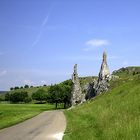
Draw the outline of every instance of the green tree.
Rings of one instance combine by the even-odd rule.
[[[58,85],[52,85],[54,86],[51,85],[48,91],[48,95],[47,100],[49,103],[55,103],[55,104],[56,109],[59,102],[60,104],[62,97],[61,96],[62,90],[60,86]]]
[[[56,109],[58,104],[59,103],[64,103],[64,108],[65,108],[70,105],[71,93],[71,88],[72,90],[71,86],[72,84],[70,80],[68,80],[60,84],[56,85],[51,85],[48,91],[48,94],[47,101],[51,103],[55,103],[56,105]]]
[[[16,90],[20,88],[17,86],[13,88],[15,89],[13,90]]]
[[[25,85],[24,88],[29,88],[29,85]]]
[[[14,88],[12,87],[10,88],[11,92]]]
[[[14,103],[22,102],[26,101],[24,100],[29,97],[27,92],[22,92],[24,91],[20,92],[15,92],[11,94],[10,95],[10,101]]]
[[[10,101],[10,95],[11,94],[7,93],[5,95],[5,101]]]
[[[32,99],[42,102],[42,101],[46,101],[47,96],[47,92],[45,90],[41,89],[38,90],[34,93],[32,95]]]

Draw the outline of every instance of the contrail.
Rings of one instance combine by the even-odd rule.
[[[43,21],[41,26],[43,27],[47,24],[50,14],[50,10],[48,14],[45,18],[44,21]]]
[[[44,19],[40,27],[40,30],[35,40],[32,44],[32,47],[36,46],[36,45],[39,41],[44,31],[44,28],[48,22],[50,14],[52,10],[53,6],[53,3],[52,6],[51,6],[47,15]]]

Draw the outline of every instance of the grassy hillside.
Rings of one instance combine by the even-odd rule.
[[[42,112],[42,111],[51,110],[55,108],[55,106],[50,104],[39,104],[41,105],[37,104],[0,104],[0,129],[10,126],[23,121],[32,117]]]
[[[5,99],[5,94],[7,93],[11,93],[9,94],[16,92],[20,92],[24,91],[28,93],[29,97],[31,97],[31,95],[37,91],[37,90],[42,89],[46,91],[47,92],[49,88],[49,86],[39,86],[35,87],[25,88],[20,89],[22,88],[18,89],[5,92],[2,94],[0,94],[0,99],[4,99],[3,100]]]
[[[64,140],[78,140],[76,139],[85,140],[139,140],[140,138],[140,75],[138,74],[129,74],[125,71],[120,71],[115,74],[120,76],[120,79],[119,79],[115,81],[111,81],[111,88],[108,92],[101,95],[92,100],[85,103],[76,107],[73,109],[65,111],[65,113],[67,120],[67,127],[66,132],[64,138]]]
[[[39,87],[34,87],[28,88],[18,89],[10,91],[10,93],[12,93],[16,91],[17,92],[24,91],[28,92],[28,93],[31,97],[32,93],[33,93],[37,91],[38,89],[42,89],[46,91],[48,91],[49,86],[41,86]]]

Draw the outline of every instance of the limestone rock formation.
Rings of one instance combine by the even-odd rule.
[[[109,84],[109,82],[111,78],[109,70],[107,63],[107,55],[105,51],[103,54],[103,58],[99,74],[98,79],[93,81],[92,83],[89,83],[89,86],[87,90],[86,98],[87,100],[92,98],[103,92],[108,90]]]
[[[90,82],[87,89],[87,93],[85,97],[86,100],[90,99],[96,96],[96,92],[95,91],[97,84],[97,80],[94,80],[91,84]]]
[[[106,52],[103,52],[103,58],[100,71],[99,74],[99,78],[97,79],[101,80],[108,79],[110,78],[110,74],[107,62],[107,56]]]
[[[109,82],[111,79],[111,77],[107,62],[107,55],[105,51],[103,54],[103,58],[100,70],[98,79],[97,84],[95,91],[96,91],[96,95],[100,94],[102,92],[107,91],[109,86]]]
[[[74,67],[74,71],[72,75],[72,82],[73,84],[71,98],[71,104],[72,106],[77,104],[81,103],[84,97],[83,97],[81,89],[78,75],[77,70],[77,64],[75,64]]]

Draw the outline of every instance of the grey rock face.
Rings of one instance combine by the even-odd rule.
[[[97,80],[94,80],[91,84],[90,82],[87,89],[87,93],[85,99],[86,97],[86,100],[90,99],[96,96],[96,94],[95,89],[97,84]]]
[[[90,83],[87,91],[86,98],[86,99],[90,99],[105,91],[107,91],[109,86],[109,82],[111,79],[110,73],[109,70],[107,63],[107,56],[105,52],[103,54],[103,58],[99,74],[98,79],[99,80],[94,80],[93,83]]]
[[[107,63],[107,55],[105,51],[103,54],[103,58],[100,71],[99,74],[99,75],[96,88],[95,91],[96,91],[96,95],[100,94],[102,92],[107,91],[109,86],[109,82],[111,79],[110,73]]]
[[[100,71],[99,74],[99,78],[97,78],[101,81],[102,80],[109,79],[110,77],[110,73],[107,63],[107,55],[105,51],[103,54],[103,58]]]
[[[72,106],[80,103],[84,100],[84,97],[83,97],[81,89],[78,75],[77,70],[77,64],[75,64],[74,67],[74,71],[72,75],[72,81],[73,85],[72,89],[71,104]]]

